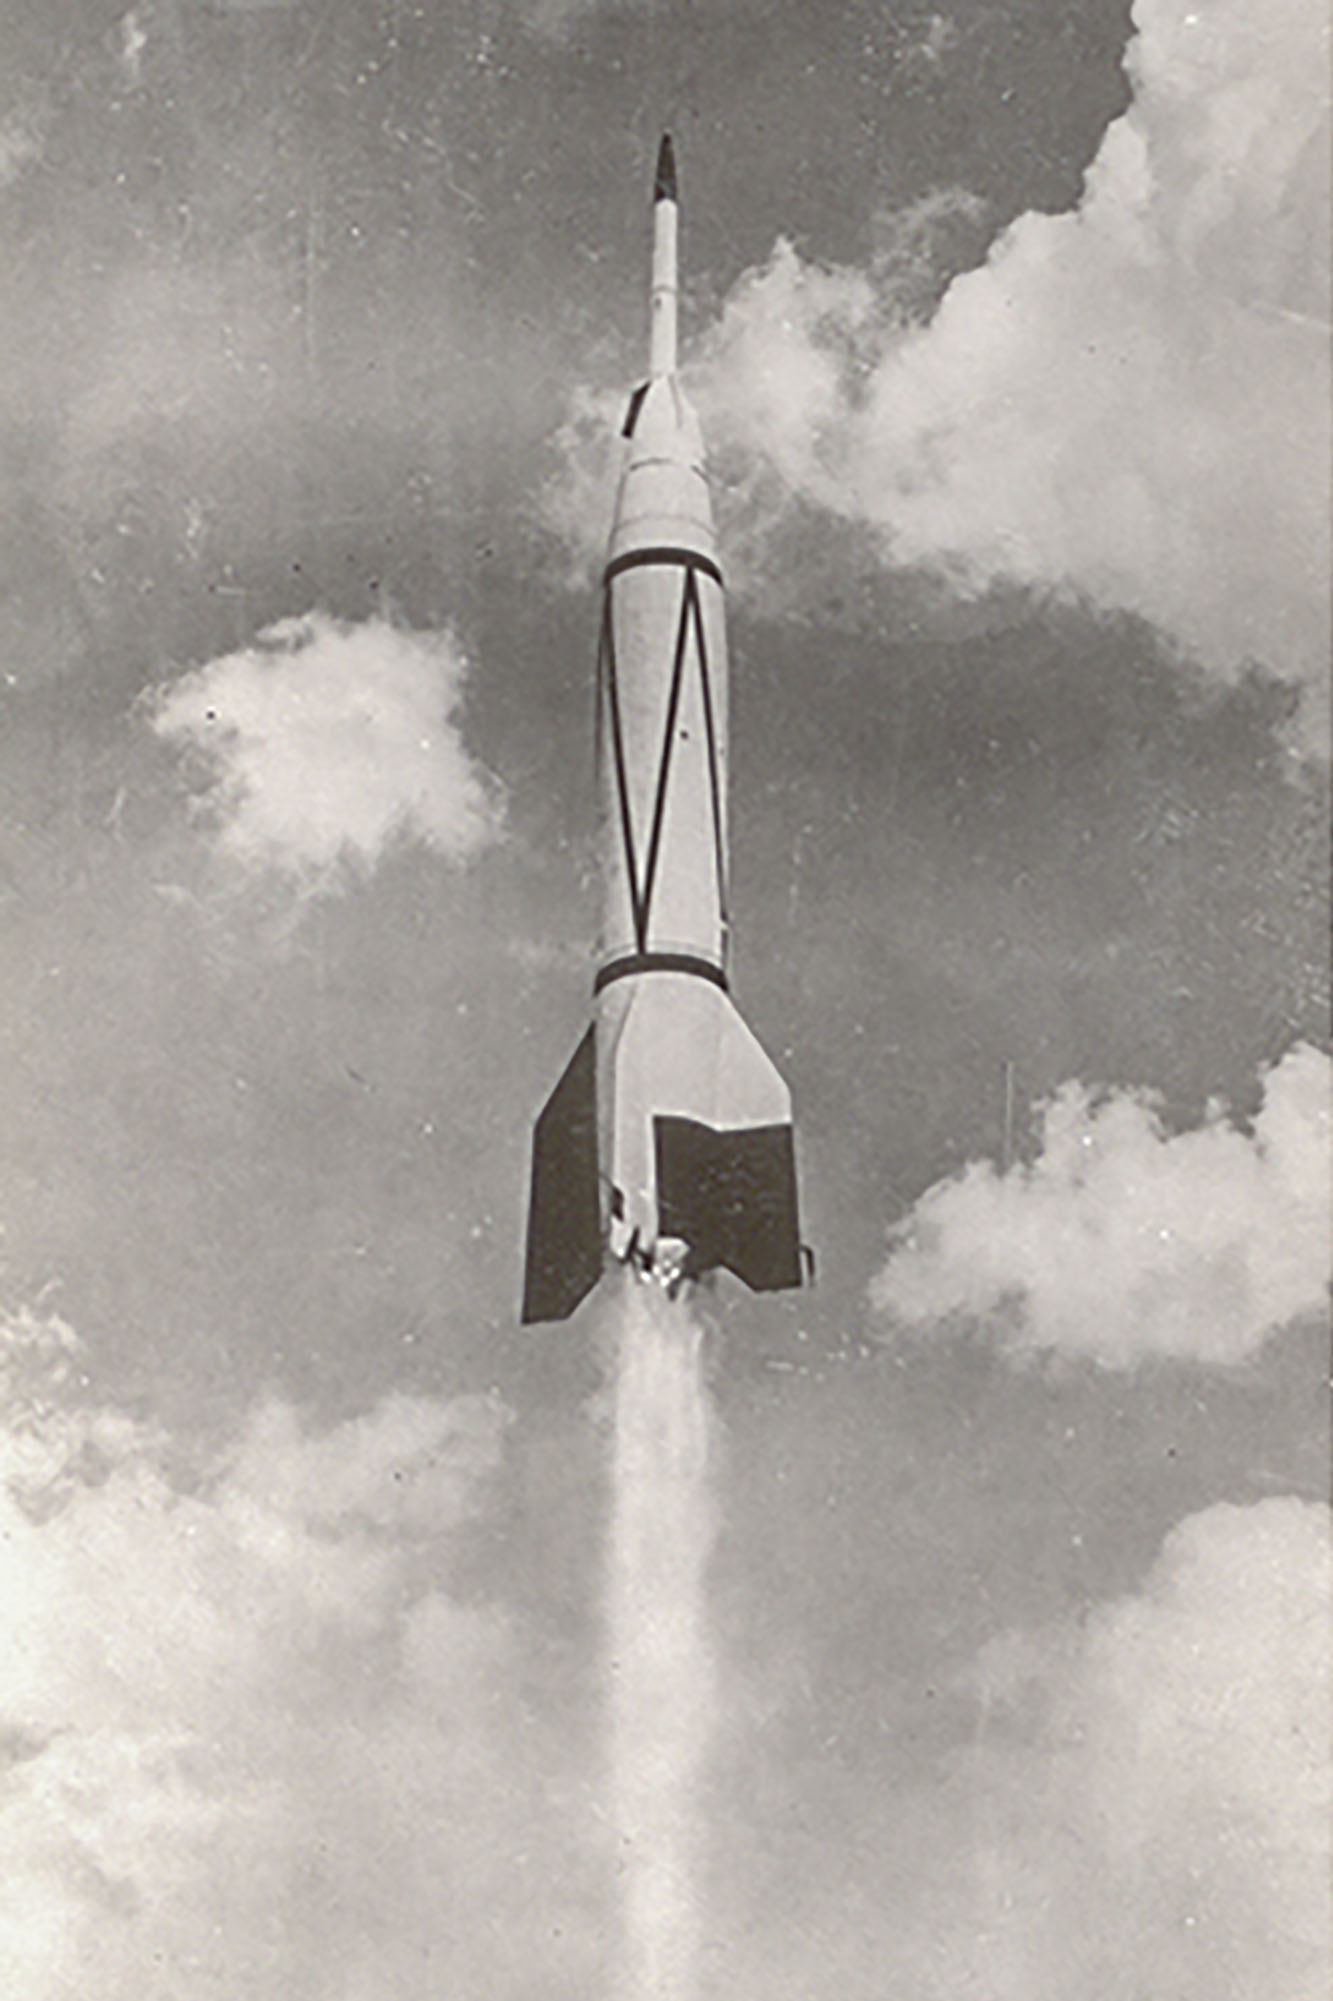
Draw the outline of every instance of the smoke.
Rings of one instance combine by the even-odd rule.
[[[705,1817],[703,1796],[715,1698],[704,1580],[715,1528],[710,1463],[710,1414],[703,1374],[701,1329],[684,1303],[674,1304],[640,1286],[626,1285],[617,1297],[613,1485],[606,1593],[606,1670],[610,1712],[610,1792],[622,1926],[623,2001],[691,2001],[696,1992],[701,1935],[700,1832]]]
[[[200,757],[208,777],[199,801],[226,851],[248,867],[276,869],[306,882],[334,885],[341,864],[372,868],[393,840],[415,838],[455,862],[465,861],[498,836],[499,811],[492,786],[465,750],[456,719],[467,665],[451,633],[410,633],[378,620],[354,627],[316,612],[267,627],[250,647],[212,662],[156,693],[151,711],[158,735]]]
[[[1167,1356],[1231,1366],[1251,1359],[1274,1329],[1325,1304],[1329,1274],[1330,1066],[1327,1055],[1301,1044],[1264,1076],[1262,1106],[1248,1135],[1213,1103],[1201,1128],[1168,1136],[1150,1092],[1114,1091],[1099,1100],[1080,1082],[1063,1085],[1045,1111],[1040,1155],[1002,1174],[984,1160],[928,1190],[893,1232],[890,1258],[872,1287],[873,1302],[901,1328],[919,1330],[952,1320],[977,1326],[1014,1356],[1040,1351],[1083,1356],[1116,1369]]]

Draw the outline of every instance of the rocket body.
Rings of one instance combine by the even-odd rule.
[[[727,665],[722,573],[717,560],[700,429],[676,376],[676,205],[674,163],[664,140],[655,191],[649,379],[631,397],[624,428],[626,447],[603,583],[596,688],[597,777],[602,896],[591,1026],[536,1125],[523,1314],[528,1321],[565,1318],[596,1281],[609,1258],[671,1287],[725,1264],[757,1290],[799,1284],[801,1268],[790,1095],[782,1079],[734,1007],[728,986]]]

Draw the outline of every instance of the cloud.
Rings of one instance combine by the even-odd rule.
[[[1282,1497],[1246,1509],[1222,1504],[1192,1516],[1173,1530],[1140,1594],[1099,1607],[1081,1624],[1003,1636],[986,1647],[968,1681],[984,1709],[984,1737],[966,1772],[988,1940],[976,1959],[1005,1971],[977,1991],[1035,2001],[1078,1993],[1199,2001],[1315,2001],[1326,1979],[1330,1916],[1328,1732],[1330,1545],[1328,1508]]]
[[[552,442],[552,469],[537,495],[537,519],[569,562],[564,580],[572,589],[586,586],[603,558],[612,523],[612,502],[624,450],[621,434],[626,398],[623,390],[575,385],[563,421]]]
[[[550,1675],[538,1700],[529,1685],[532,1638],[512,1606],[461,1596],[452,1582],[462,1534],[491,1509],[509,1415],[494,1397],[391,1398],[367,1414],[316,1433],[286,1404],[263,1405],[228,1451],[202,1459],[124,1416],[91,1408],[74,1372],[79,1346],[59,1323],[25,1315],[0,1346],[10,1368],[4,1434],[18,1437],[24,1480],[0,1490],[0,1754],[8,1770],[0,1812],[0,1990],[40,2001],[85,1992],[150,2001],[203,1991],[357,2001],[442,1992],[580,1996],[597,1985],[583,1911],[594,1844],[576,1806],[583,1751]]]
[[[344,1529],[348,1524],[403,1536],[433,1535],[465,1518],[478,1483],[494,1468],[497,1442],[496,1407],[486,1398],[459,1399],[445,1406],[402,1395],[390,1395],[370,1414],[347,1422],[322,1438],[305,1438],[296,1412],[280,1402],[260,1408],[243,1438],[228,1471],[229,1489],[261,1512],[299,1519],[306,1526],[323,1531]]]
[[[1170,2001],[1317,2001],[1326,1992],[1330,1931],[1330,1766],[1327,1709],[1330,1669],[1330,1517],[1328,1507],[1284,1496],[1249,1507],[1213,1505],[1177,1524],[1138,1590],[1046,1627],[1002,1630],[938,1696],[959,1706],[960,1746],[943,1752],[920,1779],[886,1778],[883,1764],[834,1778],[826,1762],[769,1777],[764,1798],[770,1824],[752,1845],[738,1822],[716,1864],[728,1929],[719,1945],[735,1992],[792,2001],[833,1991],[865,2001],[900,1993],[919,2001],[1068,2001],[1071,1995]],[[832,1867],[814,1830],[832,1826]],[[876,1685],[891,1701],[891,1671]]]
[[[81,1481],[99,1477],[131,1451],[161,1444],[157,1433],[110,1409],[91,1406],[80,1394],[89,1381],[81,1369],[83,1347],[73,1330],[60,1316],[23,1307],[0,1315],[0,1485],[33,1520],[64,1507]]]
[[[876,248],[868,269],[828,271],[802,261],[790,243],[779,242],[765,271],[742,278],[686,378],[703,414],[730,588],[767,606],[784,593],[794,551],[810,535],[803,505],[839,509],[838,485],[811,479],[811,444],[835,423],[844,386],[864,381],[890,341],[928,313],[940,290],[942,269],[983,230],[987,206],[964,188],[934,188],[897,213],[875,218]],[[569,583],[585,585],[604,557],[616,481],[623,458],[624,387],[580,385],[571,393],[564,422],[552,440],[553,471],[539,495],[539,520],[570,559]]]
[[[872,1287],[873,1302],[899,1329],[920,1331],[962,1321],[1018,1357],[1044,1352],[1080,1356],[1114,1369],[1171,1357],[1229,1366],[1247,1361],[1275,1329],[1324,1305],[1329,1274],[1330,1059],[1301,1044],[1265,1075],[1262,1106],[1248,1135],[1214,1102],[1201,1128],[1168,1136],[1150,1092],[1116,1091],[1099,1098],[1079,1082],[1065,1084],[1045,1110],[1040,1154],[1032,1165],[1017,1164],[1005,1175],[983,1160],[928,1190],[892,1232],[890,1257]]]
[[[1328,147],[1323,8],[1313,0],[1138,0],[1126,64],[1134,93],[1130,110],[1108,128],[1075,211],[1021,216],[996,239],[984,264],[953,280],[928,325],[914,325],[893,265],[824,270],[781,242],[767,265],[739,281],[705,345],[695,384],[706,434],[719,458],[747,461],[771,530],[801,505],[874,530],[883,564],[938,568],[969,594],[999,583],[1070,594],[1148,619],[1212,673],[1233,681],[1254,663],[1318,691],[1328,671]]]
[[[411,633],[377,619],[356,627],[314,612],[269,626],[250,647],[212,662],[157,692],[151,703],[152,726],[163,739],[201,757],[208,778],[200,802],[227,852],[252,867],[274,867],[300,879],[332,881],[340,862],[372,868],[394,841],[415,838],[453,862],[465,862],[499,836],[500,816],[493,785],[466,752],[457,721],[467,663],[451,633]]]
[[[510,1415],[494,1397],[392,1398],[360,1416],[317,1430],[285,1403],[263,1403],[220,1453],[194,1448],[92,1403],[78,1343],[64,1323],[38,1312],[15,1316],[1,1343],[0,1441],[21,1437],[22,1493],[0,1480],[0,1761],[0,1991],[43,2001],[94,1991],[110,2001],[235,1992],[300,2001],[420,2001],[442,1992],[565,2001],[608,1990],[612,1870],[592,1712],[575,1686],[588,1657],[547,1647],[522,1603],[460,1590],[469,1538],[504,1522]],[[785,1751],[780,1776],[764,1774],[775,1733],[746,1751],[738,1666],[718,1656],[733,1737],[709,1795],[710,1827],[727,1834],[710,1871],[709,1947],[735,1995],[910,1992],[922,2001],[1063,2001],[1071,1993],[1140,1995],[1143,2001],[1316,2001],[1328,1950],[1328,1510],[1283,1498],[1195,1514],[1175,1528],[1141,1587],[1074,1620],[999,1633],[949,1688],[965,1737],[914,1781],[885,1785],[883,1770],[812,1768]],[[875,1686],[892,1705],[896,1676],[885,1661]],[[802,1714],[830,1716],[803,1680]]]

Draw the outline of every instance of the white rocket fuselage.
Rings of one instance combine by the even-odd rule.
[[[677,208],[669,144],[663,143],[654,213],[649,380],[634,393],[624,427],[627,442],[604,578],[597,674],[597,749],[602,896],[591,1050],[584,1043],[537,1127],[525,1319],[561,1317],[577,1281],[559,1282],[561,1234],[585,1241],[593,1212],[556,1186],[583,1173],[577,1094],[592,1084],[595,1107],[596,1213],[600,1252],[671,1281],[725,1263],[759,1288],[800,1282],[790,1098],[782,1079],[736,1011],[728,993],[727,662],[723,596],[699,423],[676,378]],[[577,1262],[581,1283],[593,1268],[585,1246]]]

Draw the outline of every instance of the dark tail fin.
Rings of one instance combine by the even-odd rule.
[[[790,1123],[718,1131],[693,1119],[659,1115],[654,1120],[661,1233],[684,1240],[690,1247],[690,1265],[700,1273],[724,1265],[756,1292],[800,1286],[802,1280],[793,1133]]]
[[[598,1186],[594,1029],[590,1026],[538,1119],[534,1133],[522,1319],[525,1323],[566,1319],[598,1281],[602,1267],[602,1235]]]

